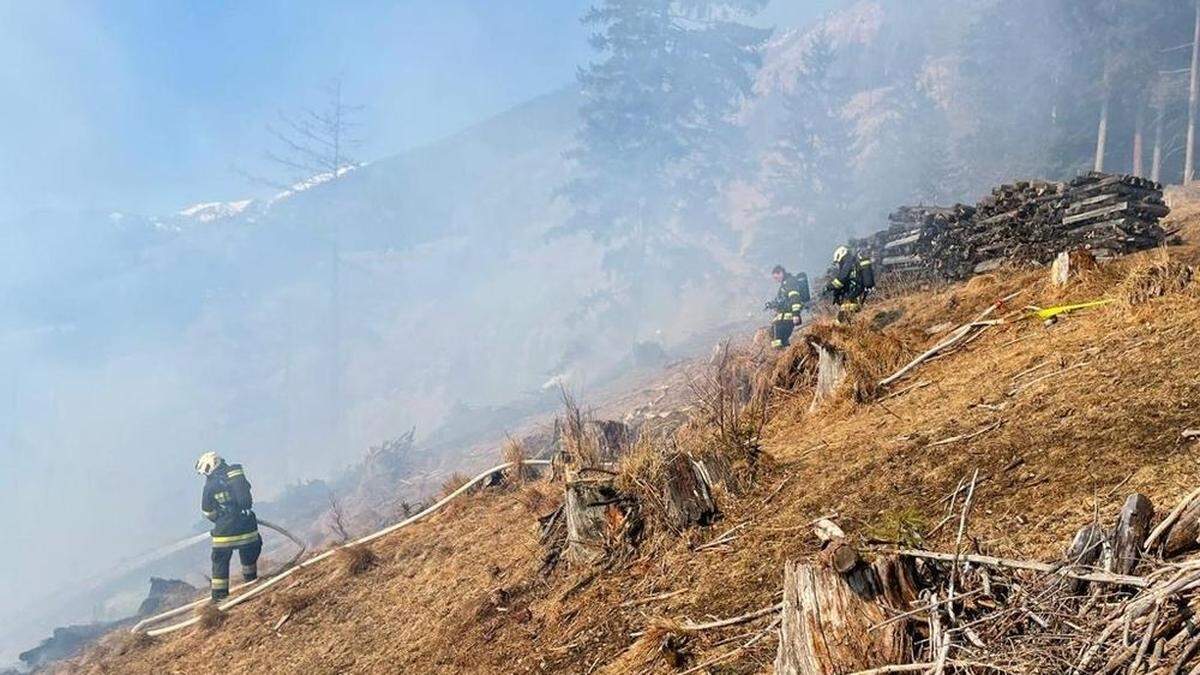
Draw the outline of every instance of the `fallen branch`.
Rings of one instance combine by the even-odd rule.
[[[677,627],[677,630],[685,632],[699,632],[744,623],[781,611],[783,606],[782,602],[731,618],[700,624],[688,622]]]
[[[1001,558],[990,556],[971,554],[956,555],[952,553],[935,552],[912,549],[886,549],[884,551],[903,556],[939,560],[948,562],[963,561],[981,565],[1033,571],[1092,582],[1145,588],[1151,585],[1146,578],[1129,575],[1101,572],[1080,572],[1061,565]]]
[[[961,441],[969,440],[985,434],[998,428],[1003,424],[1003,419],[996,422],[971,433],[955,436],[930,443],[927,447],[935,447],[950,444]]]

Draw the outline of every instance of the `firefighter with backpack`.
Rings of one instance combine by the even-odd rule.
[[[861,257],[857,252],[846,246],[840,246],[835,251],[833,258],[833,272],[825,289],[832,297],[834,304],[838,306],[840,315],[848,315],[857,312],[861,307],[868,293],[875,285],[875,274],[870,259]]]
[[[808,278],[803,272],[795,274],[788,273],[782,265],[776,265],[772,271],[772,276],[779,286],[776,298],[765,305],[765,309],[777,312],[772,323],[772,346],[777,349],[782,349],[788,346],[792,332],[801,324],[801,313],[805,305],[811,301]]]

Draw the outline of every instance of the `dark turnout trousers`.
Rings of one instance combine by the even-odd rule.
[[[242,579],[248,582],[257,579],[257,562],[262,549],[262,540],[255,531],[255,538],[247,543],[236,546],[213,547],[211,554],[212,566],[211,595],[214,600],[222,600],[228,597],[230,585],[230,565],[234,550],[238,552],[242,570]]]

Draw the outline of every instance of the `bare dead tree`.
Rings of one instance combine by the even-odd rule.
[[[301,109],[294,113],[279,112],[277,122],[267,124],[267,131],[274,140],[274,147],[266,151],[265,158],[279,170],[275,178],[267,178],[244,174],[253,181],[286,192],[294,191],[318,184],[338,181],[359,163],[352,154],[362,146],[361,125],[358,119],[364,107],[347,103],[343,92],[343,79],[340,75],[333,78],[322,87],[323,101],[318,107]],[[331,441],[339,446],[345,442],[345,433],[342,374],[344,370],[342,353],[341,224],[336,220],[320,225],[329,245],[329,260],[330,345],[331,363],[329,386],[331,417],[329,422]]]
[[[336,534],[340,544],[346,544],[351,538],[345,520],[344,512],[341,504],[331,489],[328,493],[329,509],[331,520],[331,526]]]
[[[263,182],[279,189],[288,190],[316,181],[336,180],[359,163],[352,155],[362,145],[361,128],[358,118],[365,107],[346,103],[343,93],[343,79],[338,75],[322,87],[324,101],[320,107],[302,109],[296,113],[280,113],[277,121],[266,126],[276,145],[266,152],[266,159],[281,169],[283,180],[270,179]]]

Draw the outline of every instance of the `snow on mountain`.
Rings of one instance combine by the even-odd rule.
[[[253,198],[229,202],[208,202],[195,204],[179,211],[177,215],[204,223],[210,222],[239,215],[254,203]]]

